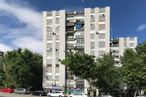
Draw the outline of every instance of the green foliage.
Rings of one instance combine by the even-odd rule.
[[[73,54],[74,53],[71,53],[67,54],[67,55],[65,59],[61,61],[63,65],[64,63],[72,73],[79,77],[83,79],[89,80],[90,79],[94,79],[95,77],[95,73],[94,73],[96,69],[96,65],[94,60],[94,56],[89,55],[85,54],[81,54],[77,53]]]
[[[131,94],[133,96],[135,91],[135,94],[137,90],[141,90],[142,88],[146,86],[146,68],[145,59],[146,53],[145,51],[146,45],[145,43],[142,45],[137,46],[136,50],[130,49],[126,49],[124,53],[124,55],[121,59],[122,65],[123,63],[122,70],[122,77],[123,75],[122,81],[127,84],[128,90],[130,95]],[[132,92],[133,90],[133,94]]]
[[[61,62],[66,65],[69,69],[71,71],[77,76],[79,76],[79,77],[87,80],[90,81],[90,84],[94,85],[103,91],[107,93],[107,92],[111,93],[112,91],[118,89],[120,85],[119,86],[121,78],[121,77],[119,68],[116,68],[114,65],[114,58],[109,55],[105,55],[101,58],[97,59],[97,61],[96,62],[95,57],[90,55],[84,54],[74,53],[76,54],[71,53],[67,55],[67,57],[63,60]]]
[[[42,76],[42,56],[38,54],[34,53],[33,53],[30,51],[26,49],[22,50],[23,49],[18,49],[13,51],[7,52],[7,53],[3,59],[3,63],[4,63],[3,69],[5,73],[6,78],[5,81],[5,87],[14,87],[18,88],[19,87],[36,88],[41,88]]]
[[[121,60],[121,61],[123,65],[122,67],[123,81],[125,83],[130,87],[134,89],[138,88],[142,88],[142,86],[146,84],[145,79],[146,81],[145,68],[145,64],[144,66],[143,61],[140,56],[142,56],[137,53],[137,52],[131,49],[127,49],[127,51],[126,49],[124,55]]]
[[[118,91],[120,84],[121,81],[120,68],[114,66],[114,60],[112,56],[108,55],[105,55],[101,58],[97,59],[97,67],[96,76],[97,80],[94,84],[102,91],[106,93],[111,93],[111,95],[114,90],[114,92]]]

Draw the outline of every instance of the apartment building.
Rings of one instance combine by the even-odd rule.
[[[124,50],[127,48],[133,48],[134,49],[137,45],[137,37],[121,37],[113,39],[112,38],[110,45],[111,53],[113,54],[115,62],[116,62],[115,65],[116,66],[121,66],[122,64],[120,62],[120,57],[123,56]]]
[[[106,53],[110,53],[110,9],[109,7],[101,8],[95,7],[97,8],[86,8],[83,10],[78,11],[68,12],[64,10],[54,11],[48,12],[50,11],[44,11],[43,14],[43,66],[43,88],[45,89],[49,89],[53,87],[54,86],[62,87],[62,89],[65,85],[66,82],[67,84],[67,88],[83,88],[86,90],[88,87],[88,82],[82,79],[78,78],[71,74],[71,72],[67,71],[67,76],[66,78],[65,66],[58,61],[60,59],[64,59],[66,55],[69,51],[82,53],[83,51],[87,54],[94,55],[97,57],[101,56]]]

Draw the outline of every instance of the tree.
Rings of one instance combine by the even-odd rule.
[[[85,54],[73,53],[69,53],[65,59],[61,61],[61,62],[67,66],[69,70],[73,72],[74,75],[79,77],[88,81],[90,85],[93,85],[100,89],[104,92],[113,93],[113,91],[117,91],[118,87],[119,89],[120,78],[120,74],[119,69],[114,66],[114,61],[113,57],[109,55],[105,55],[101,58],[97,59],[97,62],[94,56],[89,55]]]
[[[144,63],[143,64],[143,59],[141,58],[141,54],[138,53],[139,51],[138,52],[133,50],[134,49],[126,49],[124,53],[124,55],[121,59],[121,63],[123,64],[122,69],[122,73],[123,77],[122,81],[127,84],[128,90],[128,96],[130,97],[134,96],[135,97],[137,93],[138,90],[141,90],[144,85],[146,85],[146,81],[145,83],[146,78],[145,67],[146,67]]]
[[[6,77],[5,80],[5,87],[15,87],[17,88],[21,87],[32,88],[41,88],[42,80],[42,56],[38,54],[32,52],[27,49],[22,50],[22,49],[19,48],[19,49],[7,52],[3,59],[3,65],[4,63],[3,69]]]
[[[95,59],[94,59],[95,57],[90,55],[77,53],[73,54],[71,51],[70,53],[68,53],[65,59],[61,60],[61,63],[67,66],[69,70],[70,71],[75,75],[78,77],[83,78],[81,79],[85,79],[89,81],[91,79],[95,79],[95,74],[96,68]]]
[[[115,63],[113,58],[110,54],[106,54],[108,55],[104,55],[102,58],[98,58],[97,61],[97,67],[96,74],[97,82],[96,80],[94,84],[97,86],[95,87],[97,87],[103,92],[107,94],[108,93],[112,94],[113,95],[118,94],[121,80],[120,68],[119,67],[115,67],[114,64]],[[115,96],[117,97],[117,95]]]

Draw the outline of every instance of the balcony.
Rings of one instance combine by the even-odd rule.
[[[66,27],[66,32],[71,33],[75,32],[74,27],[75,26],[70,26],[72,27]]]
[[[74,41],[76,39],[72,38],[67,38],[67,41]]]
[[[84,45],[76,45],[74,49],[78,50],[79,49],[84,49]]]
[[[74,48],[74,46],[67,45],[67,50],[75,49]]]
[[[67,21],[66,26],[74,26],[76,24],[73,22],[68,22]]]

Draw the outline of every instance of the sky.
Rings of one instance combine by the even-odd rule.
[[[111,29],[110,33],[112,38],[120,37],[137,36],[138,38],[138,43],[143,43],[146,39],[146,0],[0,0],[0,51],[6,51],[16,49],[20,47],[21,48],[27,48],[35,52],[42,53],[42,49],[43,45],[42,40],[42,33],[43,35],[42,28],[42,12],[45,11],[59,10],[64,9],[68,11],[73,10],[79,10],[85,8],[89,8],[110,6],[111,11],[110,18]]]

